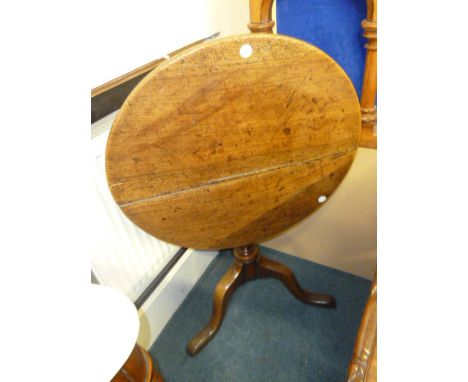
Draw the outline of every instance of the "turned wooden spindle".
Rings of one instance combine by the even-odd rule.
[[[377,119],[377,111],[375,103],[377,87],[377,0],[367,0],[367,18],[361,22],[364,31],[363,36],[369,39],[365,46],[367,50],[364,74],[363,78],[361,98],[361,116],[363,133],[367,130],[373,132]]]
[[[272,19],[272,12],[273,0],[250,0],[250,23],[247,25],[251,32],[256,33],[273,33],[273,28],[275,23]]]
[[[355,382],[376,381],[377,367],[377,275],[375,274],[371,289],[371,292],[364,311],[354,349],[352,360],[348,369],[348,377],[347,382]]]

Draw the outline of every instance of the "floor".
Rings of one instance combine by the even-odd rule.
[[[229,251],[220,252],[171,319],[149,351],[158,364],[166,381],[240,382],[283,381],[299,382],[304,381],[333,382],[344,381],[353,350],[354,343],[362,314],[370,289],[371,281],[276,251],[261,247],[263,254],[290,267],[303,287],[312,291],[333,294],[337,300],[337,308],[332,310],[306,305],[294,298],[279,281],[271,279],[257,279],[242,286],[233,295],[223,324],[213,340],[195,357],[188,356],[185,350],[186,344],[207,322],[211,313],[211,303],[214,287],[231,263],[232,258]]]

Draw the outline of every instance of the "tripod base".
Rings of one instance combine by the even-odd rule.
[[[231,296],[238,287],[247,281],[260,277],[271,277],[280,280],[289,291],[298,299],[304,303],[321,307],[332,308],[336,307],[336,301],[334,297],[329,295],[309,292],[305,290],[300,286],[291,269],[282,264],[259,255],[259,249],[257,245],[251,245],[233,249],[234,261],[217,285],[214,293],[212,314],[208,325],[199,332],[187,345],[187,351],[189,355],[194,356],[212,339],[220,327],[223,319]]]

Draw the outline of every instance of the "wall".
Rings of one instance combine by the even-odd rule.
[[[131,2],[115,0],[101,0],[93,3],[93,12],[90,16],[91,21],[90,26],[93,37],[93,43],[90,47],[90,55],[93,59],[90,70],[90,88],[96,87],[104,83],[193,42],[219,32],[223,35],[243,33],[248,33],[247,25],[249,20],[249,0],[192,0],[188,1],[174,0],[170,1],[156,0],[135,0]]]
[[[372,278],[376,265],[376,178],[377,150],[360,148],[351,168],[342,183],[321,208],[305,220],[272,240],[263,243],[263,245],[309,260],[370,279]]]

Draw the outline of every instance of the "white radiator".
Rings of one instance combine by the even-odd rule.
[[[91,158],[90,163],[93,188],[93,214],[91,268],[99,283],[121,290],[134,302],[143,291],[177,251],[179,247],[158,240],[144,232],[126,218],[112,198],[106,179],[104,163],[105,147],[109,131],[117,112],[115,112],[92,124]]]

